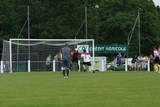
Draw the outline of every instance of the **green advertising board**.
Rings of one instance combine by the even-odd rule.
[[[95,53],[128,53],[128,45],[124,44],[118,44],[116,45],[95,45],[94,49]],[[89,50],[91,53],[93,51],[92,47],[90,47]]]

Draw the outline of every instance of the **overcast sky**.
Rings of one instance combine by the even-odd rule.
[[[160,0],[153,0],[156,6],[159,5],[160,7]]]

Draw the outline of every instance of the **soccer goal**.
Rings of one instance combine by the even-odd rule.
[[[71,49],[71,51],[76,48],[77,48],[80,53],[85,49],[88,50],[93,58],[93,64],[94,62],[94,39],[10,39],[10,41],[3,41],[3,50],[2,57],[3,65],[5,66],[4,73],[5,71],[14,72],[25,72],[42,71],[46,71],[46,59],[49,54],[51,55],[52,62],[51,67],[51,71],[55,71],[55,68],[54,57],[61,49],[66,44],[68,44]]]

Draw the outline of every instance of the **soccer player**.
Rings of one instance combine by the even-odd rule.
[[[78,57],[79,53],[77,48],[73,50],[72,61],[72,65],[75,63],[77,65],[77,69],[79,69],[78,61]]]
[[[91,64],[91,58],[90,54],[85,51],[87,50],[83,50],[83,53],[81,55],[81,60],[83,63],[83,68],[85,73],[87,69],[86,67],[89,66],[93,72],[94,74],[95,72]]]
[[[69,49],[68,44],[64,44],[66,45],[62,48],[61,52],[62,54],[62,64],[63,70],[62,71],[64,79],[65,78],[69,78],[69,72],[70,62],[71,56],[70,47]]]

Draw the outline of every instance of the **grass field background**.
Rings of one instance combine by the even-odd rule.
[[[48,72],[18,73],[11,73],[13,74],[8,73],[0,74],[0,107],[160,107],[160,74],[153,72],[125,72],[120,71],[118,72],[97,72],[94,74],[90,72],[70,72],[70,79],[64,79],[60,72]]]

